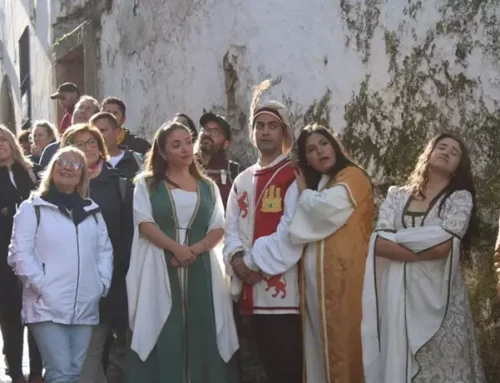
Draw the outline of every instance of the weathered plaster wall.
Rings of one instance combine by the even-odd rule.
[[[463,136],[470,148],[477,180],[482,227],[473,267],[465,270],[478,323],[486,364],[491,380],[500,370],[499,358],[494,351],[500,343],[498,327],[499,310],[494,292],[490,261],[500,189],[500,135],[496,132],[500,127],[500,55],[500,0],[438,0],[430,2],[397,0],[317,0],[259,1],[237,0],[152,0],[147,3],[137,0],[129,2],[114,2],[111,12],[102,17],[101,60],[103,93],[122,96],[129,106],[129,126],[150,136],[160,124],[180,110],[198,119],[203,109],[214,109],[228,115],[237,132],[233,154],[245,163],[255,158],[246,141],[248,110],[252,86],[268,76],[281,80],[268,94],[290,105],[296,130],[313,118],[327,122],[342,135],[347,147],[369,170],[381,195],[389,185],[404,182],[426,140],[443,129],[455,131]]]
[[[236,129],[245,129],[252,86],[268,76],[281,77],[281,83],[268,94],[282,100],[284,96],[291,97],[294,112],[298,113],[315,99],[321,97],[330,86],[332,92],[331,113],[333,125],[339,129],[344,126],[343,109],[364,78],[364,67],[358,53],[354,50],[345,48],[344,34],[339,4],[331,1],[317,0],[305,2],[300,0],[264,2],[240,0],[175,0],[166,2],[156,1],[129,4],[115,3],[110,14],[102,18],[101,62],[103,75],[103,94],[123,95],[130,107],[129,126],[144,128],[147,135],[151,135],[159,125],[178,111],[184,111],[197,120],[204,109],[215,109],[225,113],[229,102],[231,108],[233,124]],[[223,58],[229,51],[226,69],[231,65],[238,78],[237,84],[226,92]],[[255,158],[241,150],[235,152],[245,161]]]
[[[12,90],[16,120],[16,129],[20,129],[21,119],[21,100],[19,70],[19,40],[25,28],[29,25],[30,31],[30,48],[32,103],[32,120],[41,119],[52,119],[55,114],[54,103],[47,96],[54,88],[52,80],[51,47],[52,43],[50,16],[51,12],[50,0],[29,1],[25,0],[0,0],[0,38],[3,48],[0,64],[0,83],[6,74],[10,81]]]

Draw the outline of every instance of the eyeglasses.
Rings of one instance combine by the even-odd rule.
[[[205,128],[203,127],[201,128],[202,132],[203,132],[213,137],[218,138],[225,134],[219,129],[217,128]]]
[[[94,138],[92,138],[86,141],[80,141],[73,144],[73,146],[83,151],[86,148],[87,144],[90,148],[94,148],[98,146],[98,140]]]
[[[77,161],[71,161],[61,158],[59,158],[54,162],[60,166],[65,168],[69,166],[74,170],[80,170],[83,166],[83,164]]]

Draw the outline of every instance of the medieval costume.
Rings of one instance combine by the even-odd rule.
[[[269,164],[265,166],[258,162],[241,173],[235,181],[229,197],[226,214],[226,228],[224,256],[230,274],[234,273],[231,267],[233,257],[243,254],[243,262],[251,270],[261,273],[263,279],[252,286],[232,274],[232,292],[235,300],[239,300],[240,313],[250,319],[251,333],[260,357],[270,381],[274,383],[291,383],[300,382],[302,374],[302,361],[301,328],[299,312],[298,262],[302,253],[302,245],[292,245],[289,238],[288,229],[296,208],[299,196],[293,166],[287,156],[293,144],[293,132],[284,106],[277,102],[270,102],[256,106],[252,112],[251,127],[256,117],[262,113],[271,114],[281,122],[284,130],[284,139],[282,153]]]
[[[149,187],[143,178],[137,185],[134,197],[135,230],[129,271],[127,277],[130,323],[132,334],[131,348],[126,365],[126,382],[216,383],[229,383],[238,382],[236,366],[232,357],[238,347],[238,342],[232,312],[230,295],[225,282],[223,266],[213,251],[199,255],[194,263],[188,267],[172,268],[170,264],[173,254],[157,247],[140,234],[138,225],[142,222],[154,222],[166,235],[182,244],[192,244],[203,239],[212,230],[224,227],[224,213],[218,188],[210,181],[198,180],[197,193],[176,189],[170,190],[165,182]]]
[[[374,211],[373,195],[370,181],[365,172],[356,166],[348,166],[334,176],[323,174],[317,191],[306,189],[301,194],[298,207],[290,228],[291,243],[308,244],[302,261],[303,271],[303,312],[305,375],[307,383],[331,383],[335,382],[360,383],[364,381],[363,374],[360,327],[361,323],[361,301],[364,271]]]
[[[410,382],[415,383],[469,382],[482,383],[485,379],[476,338],[469,302],[459,267],[462,238],[467,231],[473,205],[472,194],[464,190],[454,192],[442,203],[445,194],[438,195],[424,213],[407,210],[412,198],[409,189],[392,187],[380,209],[378,222],[372,238],[366,266],[363,295],[363,316],[362,327],[363,359],[366,383]],[[417,254],[449,241],[453,242],[448,257],[431,260],[409,262],[396,261],[376,256],[375,243],[378,237],[397,243],[411,250]]]

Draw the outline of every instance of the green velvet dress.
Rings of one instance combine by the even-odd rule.
[[[198,256],[196,261],[188,268],[174,268],[167,266],[172,296],[172,308],[155,346],[148,358],[143,362],[134,351],[128,350],[125,378],[126,383],[239,383],[235,356],[227,364],[221,358],[216,341],[216,328],[213,302],[210,255],[206,253]],[[198,180],[198,192],[187,192],[179,189],[169,190],[164,183],[151,190],[150,198],[154,219],[163,232],[171,238],[186,245],[198,242],[213,228],[222,227],[224,214],[223,209],[216,199],[221,198],[210,183]],[[173,255],[165,251],[168,265]]]

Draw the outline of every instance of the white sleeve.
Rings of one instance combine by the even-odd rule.
[[[134,189],[133,204],[134,227],[137,231],[140,223],[147,222],[156,224],[152,214],[152,206],[151,206],[149,190],[147,184],[146,178],[141,178],[137,183]]]
[[[239,251],[243,251],[243,247],[239,233],[239,219],[240,211],[238,207],[237,194],[233,185],[228,198],[226,210],[225,225],[225,232],[223,254],[224,262],[226,265],[226,271],[232,276],[232,269],[230,263],[232,256]]]
[[[254,270],[259,269],[268,275],[277,275],[285,272],[295,265],[299,260],[302,254],[303,246],[292,244],[289,237],[289,228],[297,206],[299,198],[299,194],[296,182],[294,182],[288,189],[285,195],[284,202],[284,210],[276,231],[270,235],[258,238],[254,243],[251,254],[245,254],[244,259],[245,264],[250,268]]]
[[[24,287],[32,289],[37,294],[41,294],[43,285],[44,276],[43,267],[39,261],[35,258],[35,239],[37,227],[37,221],[35,211],[31,201],[27,200],[22,203],[17,213],[14,217],[14,222],[11,241],[7,261],[17,275],[23,283]]]
[[[224,229],[225,220],[224,219],[224,208],[219,188],[215,183],[212,183],[213,191],[214,189],[215,203],[214,208],[211,219],[209,224],[208,231],[209,232],[216,229]]]
[[[333,234],[347,222],[354,210],[354,205],[349,193],[345,185],[336,185],[320,192],[307,189],[302,192],[297,210],[291,224],[289,232],[292,244],[305,244],[322,240]]]
[[[103,296],[106,296],[110,288],[113,270],[113,250],[111,242],[109,238],[106,225],[101,213],[97,214],[98,244],[98,269],[101,281],[104,287]]]

